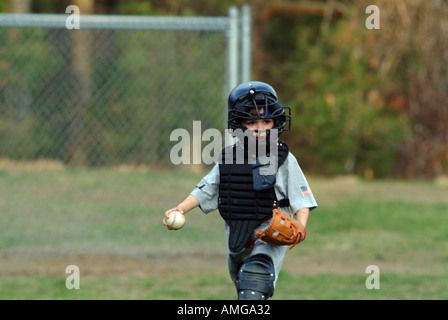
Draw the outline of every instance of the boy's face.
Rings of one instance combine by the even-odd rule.
[[[254,120],[251,120],[243,122],[242,121],[242,125],[246,127],[248,130],[252,130],[252,133],[256,140],[262,142],[266,140],[267,133],[266,130],[272,129],[274,126],[274,120],[272,119],[258,119]],[[260,107],[259,112],[260,115],[264,114],[264,109]],[[256,115],[256,110],[254,110],[254,114],[251,109],[250,113]]]

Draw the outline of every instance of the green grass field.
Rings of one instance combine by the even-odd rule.
[[[67,169],[0,168],[0,299],[235,299],[235,290],[226,271],[223,225],[217,211],[205,216],[198,208],[188,214],[186,226],[179,231],[168,231],[161,224],[164,211],[182,201],[200,179],[203,174],[176,172],[144,172],[133,170],[101,169],[97,170]],[[344,299],[448,299],[448,186],[426,181],[361,181],[354,179],[328,179],[308,177],[319,206],[310,216],[307,228],[309,235],[306,241],[287,253],[273,300]],[[65,267],[73,264],[78,265],[80,270],[80,290],[68,290],[65,285],[66,278]],[[367,289],[365,284],[368,276],[365,269],[370,265],[377,265],[380,271],[380,289]]]

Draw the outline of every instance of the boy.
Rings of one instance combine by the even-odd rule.
[[[284,211],[291,209],[299,223],[305,227],[307,223],[309,212],[318,206],[296,159],[289,151],[288,146],[277,137],[290,127],[290,115],[284,111],[290,108],[282,106],[274,89],[264,82],[253,81],[241,84],[231,91],[228,101],[228,127],[234,135],[240,139],[237,143],[224,149],[220,160],[213,168],[199,183],[186,199],[177,206],[166,211],[163,223],[167,228],[166,219],[172,211],[177,210],[184,214],[198,206],[205,214],[217,209],[224,220],[227,243],[227,259],[230,276],[237,290],[239,300],[265,300],[272,296],[285,255],[287,246],[266,243],[255,237],[255,231],[266,229],[270,223],[273,208],[278,208]],[[274,161],[274,171],[266,170],[266,160]],[[298,242],[305,240],[306,232],[303,232]]]

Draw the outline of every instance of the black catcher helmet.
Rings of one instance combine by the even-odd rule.
[[[261,119],[274,119],[274,129],[278,129],[278,135],[290,129],[291,115],[290,107],[286,107],[281,104],[274,89],[266,83],[257,81],[253,81],[243,83],[234,88],[229,95],[228,102],[228,128],[233,130],[236,129],[246,129],[241,123],[247,121]],[[252,112],[255,107],[256,113]]]

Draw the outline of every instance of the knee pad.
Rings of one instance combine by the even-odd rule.
[[[246,262],[241,267],[238,276],[237,288],[239,300],[266,300],[273,295],[274,289],[275,272],[273,262],[271,258],[264,254],[258,254],[248,258]]]

